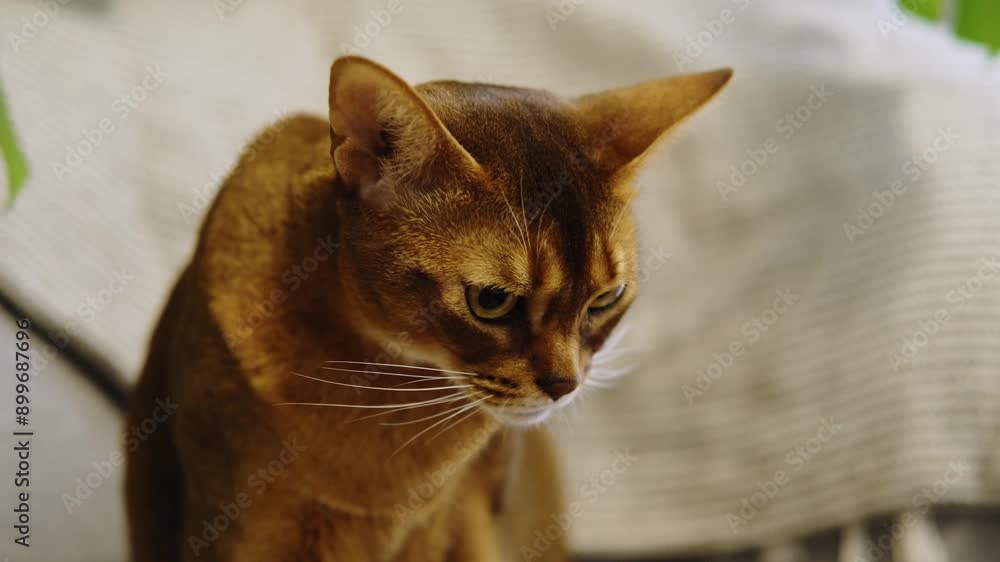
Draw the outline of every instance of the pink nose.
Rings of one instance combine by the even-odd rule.
[[[577,386],[577,381],[573,379],[561,377],[554,374],[549,374],[543,376],[537,380],[538,387],[555,402],[562,397],[574,391]]]

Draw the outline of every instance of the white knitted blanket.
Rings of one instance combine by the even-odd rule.
[[[575,94],[690,70],[733,65],[737,76],[728,91],[664,145],[640,183],[643,285],[619,359],[636,370],[615,389],[591,396],[565,424],[556,420],[568,479],[569,516],[554,513],[580,550],[593,553],[671,553],[777,545],[809,532],[859,521],[874,513],[920,512],[941,504],[1000,504],[1000,68],[983,53],[890,8],[889,1],[735,0],[630,3],[584,0],[493,4],[386,0],[333,10],[319,0],[106,2],[104,12],[91,13],[83,1],[42,17],[37,3],[19,2],[0,13],[0,31],[16,33],[0,53],[0,77],[34,173],[13,211],[0,218],[0,291],[123,380],[134,380],[165,293],[190,253],[199,219],[243,142],[277,115],[303,110],[324,113],[328,64],[349,49],[376,58],[412,81],[452,78],[530,85]],[[902,527],[920,529],[919,517]]]

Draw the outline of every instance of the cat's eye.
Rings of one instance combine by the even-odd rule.
[[[480,319],[487,320],[499,320],[509,314],[514,308],[518,301],[518,296],[497,287],[483,287],[471,285],[466,287],[466,298],[468,306],[473,315]]]
[[[593,313],[599,312],[608,309],[620,299],[625,290],[625,285],[622,284],[612,289],[600,294],[592,300],[588,307],[588,312]]]

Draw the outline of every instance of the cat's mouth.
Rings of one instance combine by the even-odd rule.
[[[513,396],[507,393],[498,393],[485,386],[475,385],[478,389],[471,392],[479,403],[479,407],[505,425],[519,427],[528,427],[538,425],[548,420],[553,413],[571,403],[579,392],[579,388],[565,395],[554,401],[550,399],[530,396]]]
[[[440,358],[413,355],[407,359],[412,368],[438,372],[438,376],[403,382],[399,386],[419,387],[426,384],[434,384],[438,386],[443,379],[458,387],[459,393],[466,398],[459,403],[466,407],[460,411],[464,412],[474,409],[483,411],[504,425],[519,427],[529,427],[544,423],[556,411],[571,403],[580,391],[580,387],[554,401],[550,398],[527,393],[521,384],[511,378],[496,374],[461,370],[444,367],[445,361],[434,361]],[[448,404],[459,398],[454,395],[450,398],[446,397]],[[586,380],[586,373],[580,379]]]

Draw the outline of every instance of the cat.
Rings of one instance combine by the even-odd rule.
[[[129,424],[146,419],[157,400],[170,398],[179,409],[129,454],[126,484],[133,561],[497,561],[505,559],[568,560],[563,538],[539,546],[536,535],[563,511],[557,465],[542,423],[588,386],[592,361],[636,296],[636,229],[632,215],[633,177],[656,140],[718,93],[731,77],[730,69],[671,77],[575,99],[538,90],[445,80],[412,86],[376,62],[354,56],[337,59],[331,67],[328,120],[299,114],[277,123],[250,144],[207,213],[193,257],[175,286],[153,335],[143,373],[130,403]]]

